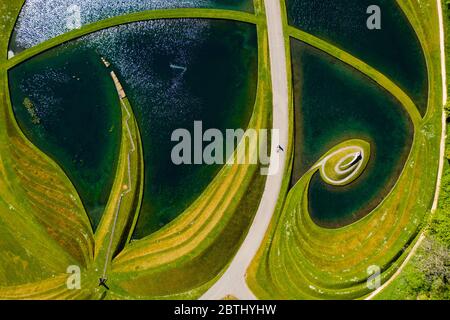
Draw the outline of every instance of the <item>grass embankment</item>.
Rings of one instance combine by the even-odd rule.
[[[297,37],[351,65],[376,81],[400,100],[411,117],[415,128],[414,141],[411,152],[404,169],[394,188],[379,206],[363,219],[347,227],[334,230],[319,228],[311,219],[308,211],[306,187],[296,187],[291,190],[283,210],[275,217],[268,235],[266,245],[262,247],[250,269],[249,284],[259,298],[292,299],[351,299],[360,298],[370,293],[366,285],[368,275],[367,268],[372,265],[378,265],[382,271],[382,282],[386,281],[397,269],[408,253],[427,220],[436,186],[440,148],[442,104],[441,92],[439,42],[436,7],[433,3],[422,8],[417,1],[401,1],[401,6],[414,26],[423,46],[428,66],[430,85],[428,112],[423,120],[418,116],[418,112],[411,100],[395,85],[380,73],[347,54],[303,33],[295,31],[288,27],[286,17],[284,18],[285,28]]]
[[[14,121],[7,88],[6,72],[4,76],[5,91],[5,109],[7,113],[6,136],[13,147],[6,152],[2,147],[2,176],[10,183],[9,187],[15,190],[14,195],[2,190],[2,226],[17,237],[15,245],[7,243],[6,254],[2,255],[2,267],[6,267],[2,274],[9,279],[3,282],[8,285],[0,288],[0,298],[83,298],[91,296],[91,289],[96,287],[98,279],[116,251],[124,245],[140,205],[143,183],[143,166],[142,149],[138,127],[127,99],[122,99],[122,135],[119,162],[111,195],[95,239],[87,216],[75,190],[66,176],[58,166],[29,143],[21,133]],[[79,266],[83,273],[83,290],[71,291],[67,289],[66,282],[68,276],[66,272],[69,265]],[[22,266],[12,274],[11,263]],[[8,233],[4,233],[1,240],[8,239]],[[26,275],[26,281],[21,281],[20,277]],[[9,216],[4,210],[8,204]],[[35,259],[35,266],[29,263]],[[30,214],[28,218],[24,213]]]
[[[1,240],[0,269],[0,298],[26,297],[35,295],[38,287],[45,296],[51,296],[58,292],[64,295],[66,270],[69,265],[87,266],[92,260],[93,246],[93,235],[89,221],[79,198],[73,186],[64,173],[55,163],[32,145],[23,135],[15,122],[10,102],[7,74],[7,63],[6,59],[9,38],[23,1],[11,1],[1,4],[0,61],[0,228]],[[84,293],[77,291],[76,296]]]
[[[0,196],[0,213],[3,251],[0,256],[1,298],[64,298],[89,297],[89,284],[96,285],[99,275],[91,269],[95,266],[101,264],[111,255],[105,253],[111,247],[112,255],[120,244],[124,244],[137,210],[142,193],[143,160],[139,133],[131,108],[126,99],[123,100],[122,125],[122,143],[115,181],[107,208],[94,244],[94,236],[86,213],[74,187],[59,166],[30,143],[22,133],[15,121],[10,101],[7,74],[6,54],[1,59],[1,124],[0,128],[1,144],[0,178],[2,182]],[[83,272],[84,290],[69,291],[66,286],[67,268],[71,265],[79,266]],[[9,18],[1,35],[1,50],[6,53],[8,42],[15,20]],[[132,187],[123,198],[116,220],[114,216],[119,202],[119,194],[124,193],[126,184]],[[8,6],[12,16],[17,16],[22,3],[18,0],[14,5]],[[116,232],[110,246],[108,240],[114,223]],[[136,149],[134,153],[127,151],[132,148]],[[94,247],[97,249],[94,261]]]
[[[444,168],[444,173],[442,179],[442,185],[438,208],[434,215],[433,220],[426,232],[426,237],[412,258],[406,265],[403,270],[395,280],[388,286],[381,291],[375,298],[379,300],[407,300],[450,299],[450,214],[450,167],[449,160],[447,157]],[[447,138],[447,151],[450,147],[450,142]],[[450,130],[450,126],[447,126],[447,130]]]
[[[123,248],[129,238],[136,221],[142,201],[144,182],[144,164],[142,144],[138,126],[136,121],[133,115],[131,106],[127,98],[121,99],[122,111],[122,133],[120,153],[115,179],[107,205],[101,219],[98,230],[95,233],[95,264],[103,269],[105,264],[109,268],[110,261],[115,254]],[[109,269],[103,270],[106,273]]]
[[[0,276],[9,279],[5,287],[0,287],[0,298],[96,298],[105,297],[104,289],[98,289],[98,279],[106,262],[108,282],[112,292],[109,298],[192,298],[200,296],[220,275],[239,247],[255,213],[264,187],[265,177],[260,175],[258,165],[241,165],[225,166],[202,195],[184,214],[160,231],[146,238],[127,245],[136,218],[135,214],[141,198],[142,158],[138,128],[134,119],[122,118],[122,140],[116,177],[106,210],[96,234],[92,234],[88,219],[74,188],[57,164],[36,149],[22,134],[15,121],[9,99],[7,87],[7,69],[55,46],[95,31],[120,24],[151,19],[168,18],[211,18],[235,20],[257,24],[259,45],[259,77],[257,97],[249,128],[267,128],[270,122],[271,102],[267,36],[265,22],[256,3],[256,15],[224,10],[192,9],[150,11],[105,20],[68,33],[25,51],[6,62],[7,40],[12,31],[14,20],[3,33],[2,50],[6,53],[1,61],[2,115],[0,120],[1,154],[0,179],[6,183],[2,185],[0,204],[0,218],[7,220],[0,228],[11,228],[2,233],[2,239],[5,249],[0,256]],[[46,207],[59,204],[52,220],[39,215],[40,221],[33,222],[35,206],[27,205],[30,194],[29,181],[33,180],[32,172],[38,172],[42,188],[37,190],[30,202],[37,202],[49,215],[54,213]],[[83,266],[82,290],[68,291],[65,282],[67,278],[66,267],[73,264]],[[19,150],[17,140],[27,148],[20,157],[12,158],[13,150]],[[17,17],[22,1],[17,1],[16,6],[8,4],[8,10],[15,9],[11,16]],[[64,240],[56,238],[53,228],[62,229]],[[70,200],[57,197],[60,184],[61,196],[69,197],[75,205],[68,207]],[[23,215],[10,216],[9,209],[20,210]],[[112,266],[108,263],[125,245],[125,250],[114,260]],[[124,98],[123,115],[130,106]],[[46,189],[51,199],[43,204]],[[249,152],[257,154],[257,147],[253,145]],[[22,174],[28,177],[26,181],[19,179]],[[245,148],[242,142],[237,148]],[[134,144],[138,152],[132,152]],[[11,272],[17,268],[17,276]]]
[[[247,13],[227,10],[207,9],[170,9],[166,10],[152,10],[134,13],[117,17],[114,17],[89,24],[79,29],[75,29],[64,34],[56,37],[24,51],[5,62],[8,69],[36,55],[63,43],[68,42],[97,31],[123,24],[158,19],[173,19],[190,18],[221,19],[244,22],[256,24],[258,19],[255,15]]]
[[[439,201],[437,210],[429,227],[426,231],[426,238],[413,257],[407,264],[399,276],[388,286],[378,294],[375,298],[380,300],[401,299],[450,299],[450,270],[449,266],[450,252],[450,143],[450,139],[447,135],[446,142],[446,152]],[[445,29],[446,60],[447,66],[450,59],[450,0],[442,1],[443,7],[443,18]],[[450,101],[447,100],[447,133],[450,129],[449,121],[450,115],[449,111]],[[448,80],[450,75],[450,68],[447,67],[447,93],[450,93],[450,88]]]
[[[450,166],[448,157],[445,162],[444,173],[442,179],[442,185],[438,208],[429,227],[427,228],[424,240],[412,258],[406,265],[401,273],[394,280],[374,298],[378,300],[407,300],[450,299],[450,200]],[[447,138],[447,151],[450,147],[450,142]],[[450,126],[447,126],[447,130],[450,130]]]

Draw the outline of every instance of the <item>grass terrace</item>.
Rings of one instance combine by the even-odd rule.
[[[327,229],[319,227],[310,218],[307,193],[308,182],[311,177],[311,170],[291,189],[285,201],[280,201],[264,245],[260,249],[248,272],[248,283],[253,292],[261,299],[360,299],[370,294],[371,290],[367,288],[368,267],[375,265],[381,268],[382,283],[387,281],[396,271],[407,256],[431,217],[430,213],[436,188],[440,158],[440,145],[442,134],[442,109],[441,66],[439,50],[439,26],[437,22],[437,8],[434,0],[425,4],[421,1],[412,0],[398,2],[413,26],[421,42],[427,62],[430,83],[429,90],[428,111],[422,120],[412,100],[397,86],[381,73],[341,50],[315,37],[290,27],[284,16],[285,40],[288,56],[290,51],[289,42],[290,37],[301,40],[331,55],[352,66],[372,79],[398,99],[408,113],[414,125],[414,142],[406,164],[399,179],[392,190],[379,206],[364,218],[348,226],[337,229]]]
[[[265,183],[265,177],[259,174],[259,165],[235,165],[225,166],[202,194],[183,214],[159,231],[141,240],[130,241],[142,199],[143,172],[142,145],[139,130],[127,97],[120,96],[122,111],[122,133],[119,159],[112,190],[97,231],[93,232],[84,208],[71,182],[57,164],[28,141],[16,123],[9,98],[7,71],[14,66],[61,44],[102,29],[127,23],[146,20],[187,18],[232,20],[255,24],[258,34],[258,83],[257,98],[248,128],[271,128],[271,88],[268,57],[267,31],[262,3],[255,0],[255,14],[234,11],[207,9],[176,9],[148,11],[116,17],[90,24],[26,50],[7,61],[8,42],[23,1],[14,0],[2,5],[2,29],[0,35],[0,49],[2,53],[0,63],[0,173],[0,229],[2,236],[0,262],[0,299],[57,299],[100,298],[106,299],[131,298],[153,299],[166,298],[197,298],[210,287],[223,271],[239,247],[256,211]],[[72,265],[80,266],[82,274],[82,289],[71,291],[66,288],[67,268]],[[110,291],[98,286],[99,278],[107,278]],[[236,154],[258,153],[257,147],[253,146],[246,152]],[[239,143],[238,149],[246,148],[244,143]]]

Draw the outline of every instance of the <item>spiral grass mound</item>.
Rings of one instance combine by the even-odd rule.
[[[413,167],[408,166],[391,195],[366,217],[346,227],[337,229],[329,229],[318,226],[311,218],[308,202],[308,189],[312,178],[319,170],[322,178],[329,184],[342,186],[356,180],[363,172],[368,160],[370,149],[366,142],[359,140],[351,140],[337,146],[331,150],[304,175],[289,193],[277,224],[272,234],[273,238],[270,244],[264,251],[265,264],[260,264],[256,275],[265,274],[267,280],[263,290],[257,287],[260,297],[282,299],[357,299],[372,292],[367,286],[368,268],[376,265],[383,271],[382,280],[388,279],[396,269],[398,257],[414,239],[427,210],[424,196],[410,180],[407,175],[414,175]],[[417,165],[421,166],[426,159],[425,155],[417,155]],[[415,196],[419,197],[419,201],[412,201]]]
[[[355,212],[355,222],[338,228],[328,228],[321,226],[313,219],[310,193],[313,179],[319,178],[334,189],[358,187],[358,178],[373,168],[369,161],[377,161],[376,144],[371,146],[363,140],[348,140],[330,149],[302,175],[294,186],[289,188],[291,178],[285,178],[284,187],[286,198],[279,200],[277,210],[265,240],[248,271],[247,282],[252,291],[260,298],[267,299],[360,299],[368,296],[376,290],[368,283],[375,269],[380,271],[379,283],[384,284],[393,276],[408,256],[427,223],[435,203],[436,183],[439,171],[442,124],[442,96],[437,11],[436,2],[430,1],[425,7],[418,1],[406,1],[398,0],[396,4],[406,16],[418,38],[426,60],[430,90],[427,97],[427,111],[423,116],[419,112],[418,102],[411,98],[411,94],[400,88],[394,79],[369,62],[342,47],[337,47],[321,39],[289,25],[286,17],[284,22],[288,35],[285,41],[289,54],[291,39],[299,40],[345,63],[374,81],[400,102],[413,126],[413,142],[401,171],[393,186],[374,208],[362,216]],[[291,70],[291,76],[295,75],[296,70]],[[292,167],[295,160],[291,159]]]
[[[313,168],[314,169],[319,168],[320,174],[323,180],[330,185],[339,186],[345,186],[355,181],[362,173],[366,167],[370,158],[370,144],[362,140],[354,139],[341,143],[328,152]]]

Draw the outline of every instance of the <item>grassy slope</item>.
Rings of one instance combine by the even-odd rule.
[[[120,279],[109,282],[113,290],[117,289],[118,293],[112,297],[132,298],[143,295],[148,298],[160,296],[170,293],[172,297],[194,297],[200,295],[214,280],[229,261],[239,246],[257,208],[266,179],[258,174],[258,166],[233,166],[225,168],[207,189],[202,198],[198,199],[187,212],[160,232],[148,239],[136,242],[120,256],[125,260],[130,257],[125,252],[132,252],[137,247],[151,253],[151,259],[143,258],[144,265],[154,264],[154,253],[164,261],[174,261],[174,263],[161,265],[155,274],[154,269],[145,269],[138,275],[147,279],[143,289],[134,279],[136,274],[120,267],[120,258],[115,262],[116,270],[121,271]],[[106,20],[90,25],[51,40],[25,51],[8,61],[1,60],[2,86],[6,85],[6,69],[26,60],[43,51],[62,43],[106,27],[124,23],[149,19],[192,17],[230,19],[258,24],[260,71],[257,100],[251,127],[265,129],[270,122],[270,78],[268,70],[267,36],[263,19],[250,14],[220,10],[196,9],[184,9],[182,10],[160,10],[129,15]],[[89,292],[70,293],[65,288],[65,274],[46,281],[56,272],[46,273],[41,269],[37,271],[42,278],[42,283],[31,283],[35,279],[24,279],[20,287],[16,286],[0,288],[0,296],[8,298],[72,298],[89,296],[90,288],[97,287],[96,281],[99,271],[93,271],[102,267],[102,262],[92,264],[92,230],[89,232],[88,260],[89,270],[83,274],[83,283]],[[36,154],[50,163],[48,168],[37,162],[29,164],[29,168],[45,171],[46,175],[57,174],[66,188],[73,188],[58,166],[30,144],[24,137],[18,128],[12,113],[6,86],[2,92],[2,111],[7,115],[0,120],[2,141],[11,141],[13,136],[19,136],[32,151],[27,150],[29,154]],[[122,185],[125,171],[122,169],[122,178],[116,178],[115,191],[111,194],[109,213],[102,219],[106,227],[100,229],[95,239],[102,244],[96,253],[104,253],[113,220],[114,206],[117,202],[119,190]],[[76,261],[70,261],[65,249],[61,252],[49,250],[43,255],[38,247],[37,255],[46,264],[55,264],[61,274],[69,264],[77,264]],[[6,142],[2,146],[1,176],[8,171],[12,163],[6,161],[13,148],[6,149]],[[11,277],[10,265],[12,256],[3,254],[0,275]],[[1,189],[0,213],[6,210],[15,198],[15,193],[6,199],[7,192]],[[34,249],[32,244],[18,243],[15,238],[4,246],[9,250],[28,248]],[[2,46],[6,57],[7,37],[11,32],[14,22],[12,17],[7,30],[2,30],[3,39]],[[173,243],[184,237],[194,243],[181,250]],[[13,11],[11,16],[16,17],[22,1],[8,4],[8,9]],[[31,182],[14,180],[10,184],[16,188],[21,185],[26,186]],[[117,247],[121,238],[129,234],[125,232],[114,238],[113,248]],[[67,231],[67,245],[74,243],[75,234]],[[37,243],[46,243],[48,235],[44,232]],[[31,257],[25,257],[18,262],[25,264],[31,263]],[[13,231],[19,226],[18,221],[11,221],[10,226]],[[120,211],[118,227],[124,227],[120,217],[128,215]],[[41,179],[44,183],[55,183],[44,175]],[[93,290],[95,297],[101,297],[102,293],[97,288]],[[43,195],[41,189],[34,196],[38,201]],[[62,220],[52,221],[54,226],[64,225]],[[198,230],[197,238],[187,234],[193,230]],[[59,203],[63,208],[69,201],[63,198]],[[204,216],[195,216],[196,225],[190,219],[198,212]],[[6,126],[14,128],[13,134],[6,131]],[[27,235],[32,241],[37,239],[35,235]],[[70,194],[80,204],[76,194]],[[152,240],[156,240],[157,246],[152,246]],[[125,293],[122,286],[131,290]],[[256,2],[258,15],[260,6]],[[27,225],[20,225],[25,231]],[[234,188],[238,184],[242,188]],[[46,224],[46,218],[41,221]]]
[[[93,243],[91,227],[75,190],[62,171],[55,163],[30,144],[18,128],[13,117],[10,103],[6,69],[6,54],[10,34],[23,1],[15,1],[1,4],[0,55],[0,234],[2,235],[0,261],[0,297],[24,296],[35,293],[25,288],[34,281],[43,291],[51,292],[62,290],[61,274],[65,273],[68,265],[86,266],[92,259]]]
[[[435,251],[429,251],[427,244],[429,243],[446,248],[447,253],[450,247],[450,164],[446,161],[442,183],[441,193],[439,201],[439,205],[432,223],[427,231],[425,240],[397,278],[388,286],[375,297],[375,299],[382,300],[446,299],[450,299],[450,285],[447,280],[440,284],[441,277],[437,275],[428,280],[426,276],[428,270],[424,266],[427,260],[438,258]],[[450,129],[449,125],[446,129]],[[447,264],[447,271],[449,267]],[[437,283],[439,284],[436,288]]]
[[[36,149],[23,135],[15,122],[9,100],[9,93],[7,87],[6,60],[1,61],[2,106],[1,111],[4,115],[1,125],[1,178],[5,180],[0,195],[0,211],[3,249],[0,258],[0,273],[4,287],[0,287],[0,298],[65,298],[88,297],[89,290],[69,292],[65,284],[67,277],[66,270],[69,265],[82,266],[84,289],[87,289],[89,283],[96,283],[98,275],[88,270],[93,268],[94,250],[94,241],[91,228],[83,207],[74,188],[57,164]],[[141,146],[136,122],[131,112],[129,118],[123,117],[123,134],[120,160],[113,189],[102,225],[103,237],[109,235],[113,221],[113,217],[118,201],[118,194],[128,182],[128,150],[130,146],[129,131],[137,152],[130,157],[130,163],[132,183],[135,187],[128,197],[124,197],[117,222],[115,238],[111,248],[113,253],[120,243],[124,229],[129,228],[139,203],[142,192],[142,183],[138,183],[143,174]],[[6,57],[7,44],[15,19],[10,19],[6,29],[2,31],[2,58]],[[22,2],[17,1],[15,5],[8,6],[12,16],[16,16]],[[96,265],[104,264],[105,254],[97,254]],[[105,249],[109,246],[103,243],[97,239],[97,248]],[[131,109],[125,98],[124,107]],[[126,130],[128,125],[130,119],[130,131]]]
[[[427,281],[422,265],[427,259],[433,258],[434,253],[426,250],[423,244],[418,251],[406,266],[400,275],[392,283],[376,296],[376,299],[385,300],[393,299],[397,300],[406,299],[449,299],[450,285],[448,283],[442,287],[436,288],[431,281]],[[434,218],[426,234],[427,240],[439,243],[450,249],[450,164],[449,160],[450,148],[450,139],[447,135],[446,146],[446,156],[447,160],[445,162],[438,208]],[[448,9],[450,1],[447,0],[443,2],[443,15],[446,28],[446,58],[447,66],[450,59],[450,13]],[[450,68],[447,67],[447,78],[449,80],[450,72]],[[447,81],[447,92],[450,92],[450,87]],[[450,129],[450,125],[447,125],[447,133]]]
[[[239,12],[226,10],[206,9],[171,9],[167,10],[152,10],[134,13],[98,21],[82,27],[82,28],[73,30],[42,43],[18,54],[7,62],[7,67],[9,68],[30,58],[42,52],[52,48],[58,45],[78,38],[91,33],[104,29],[122,24],[142,21],[156,19],[197,18],[224,19],[236,21],[241,21],[249,23],[256,23],[256,19],[255,15],[243,12]]]
[[[144,168],[143,149],[139,129],[133,114],[131,106],[127,98],[121,99],[122,109],[122,133],[120,153],[114,182],[109,199],[98,228],[95,234],[95,266],[103,270],[105,263],[109,264],[113,256],[124,247],[128,238],[129,231],[133,226],[138,215],[143,195],[144,179]]]
[[[345,228],[334,230],[319,229],[310,219],[305,202],[302,207],[290,206],[282,215],[280,220],[274,220],[266,246],[261,249],[252,266],[249,281],[250,286],[260,298],[358,298],[370,293],[365,284],[367,276],[366,270],[369,265],[379,265],[383,271],[383,281],[391,276],[405,257],[423,224],[424,219],[430,207],[435,187],[439,150],[441,112],[440,67],[438,49],[437,26],[432,18],[437,17],[436,11],[432,4],[422,9],[415,1],[400,1],[418,33],[425,50],[430,74],[431,85],[430,90],[429,110],[424,121],[415,121],[416,128],[414,145],[403,173],[392,192],[377,209],[360,221]],[[295,199],[302,199],[302,194],[296,194]],[[394,88],[385,84],[386,89]],[[399,96],[394,89],[393,95]]]

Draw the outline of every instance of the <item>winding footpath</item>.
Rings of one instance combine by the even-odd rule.
[[[265,5],[269,43],[273,98],[273,129],[279,130],[279,141],[272,140],[271,157],[269,172],[276,173],[268,176],[260,205],[250,229],[240,249],[223,275],[200,299],[207,300],[218,300],[230,295],[242,300],[252,300],[257,299],[246,284],[246,272],[263,241],[270,224],[278,199],[286,166],[286,152],[275,152],[278,145],[284,146],[288,145],[289,114],[288,81],[286,55],[280,1],[265,0]]]
[[[446,105],[448,98],[447,88],[445,42],[445,30],[441,0],[436,0],[439,18],[441,65],[443,96],[443,106]],[[431,211],[431,215],[437,210],[438,206],[443,171],[446,140],[446,117],[445,112],[442,112],[442,129],[440,151],[440,156],[439,169],[435,195]],[[383,290],[391,284],[401,273],[420,247],[425,238],[425,230],[423,230],[416,243],[394,275],[380,287],[371,293],[365,300],[370,300],[374,298]]]

